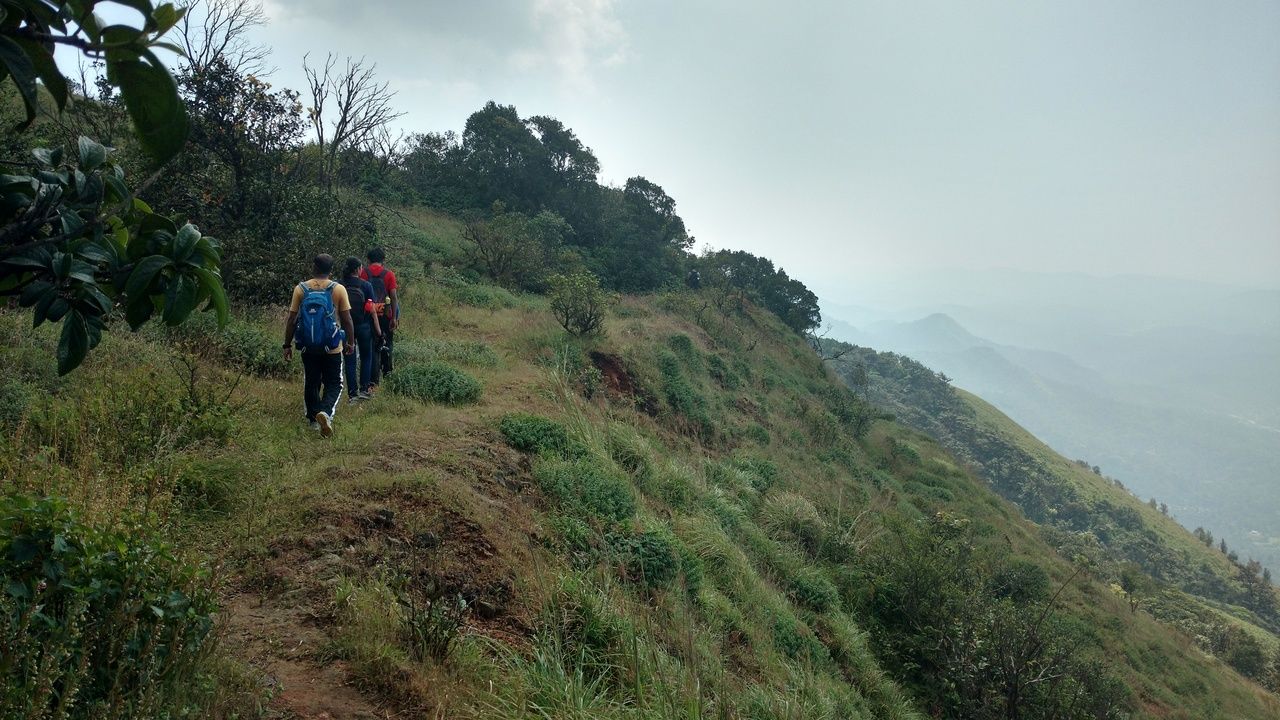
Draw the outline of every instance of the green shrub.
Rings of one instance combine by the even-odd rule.
[[[453,405],[473,403],[479,399],[482,389],[480,382],[466,373],[442,363],[430,363],[412,364],[399,369],[392,375],[387,378],[387,385],[392,392],[421,400]]]
[[[487,344],[471,341],[458,341],[436,338],[424,338],[410,337],[396,340],[395,349],[398,360],[405,363],[438,362],[454,363],[476,367],[495,367],[499,361],[497,353]]]
[[[543,609],[541,621],[542,634],[562,651],[564,657],[590,677],[614,683],[622,680],[622,656],[630,649],[628,640],[634,637],[635,631],[613,606],[607,595],[587,579],[576,575],[569,575],[563,579],[560,588]]]
[[[59,500],[12,497],[0,501],[0,613],[4,616],[0,626],[0,672],[6,679],[0,694],[0,717],[106,718],[113,708],[128,708],[126,717],[145,718],[196,715],[194,688],[204,686],[203,663],[210,649],[214,598],[203,572],[179,560],[171,548],[140,527],[117,532],[83,525]]]
[[[689,336],[681,333],[670,336],[667,343],[673,352],[692,370],[700,369],[701,361],[700,353]]]
[[[771,441],[771,436],[767,429],[762,425],[758,423],[751,423],[746,429],[744,433],[747,438],[756,444],[762,446],[768,446]]]
[[[1029,560],[1016,558],[998,570],[990,582],[992,594],[999,598],[1008,598],[1018,602],[1034,602],[1048,599],[1051,582],[1048,573],[1039,565]]]
[[[717,354],[707,355],[707,365],[710,376],[723,388],[727,390],[736,390],[741,388],[743,384],[739,375],[727,365],[721,356]]]
[[[499,287],[472,283],[458,273],[451,271],[441,271],[436,278],[450,299],[456,303],[491,310],[507,309],[516,306],[516,297],[509,291]]]
[[[709,437],[714,436],[714,426],[708,411],[706,399],[698,392],[684,375],[680,362],[676,355],[669,350],[663,349],[659,354],[658,358],[665,396],[672,410],[689,422],[700,436]]]
[[[554,514],[548,523],[556,535],[551,544],[554,549],[578,559],[583,559],[592,556],[595,550],[596,533],[588,523],[577,516]]]
[[[24,381],[17,379],[0,380],[0,430],[8,432],[19,426],[26,418],[33,405],[39,398],[40,394],[36,388]]]
[[[547,453],[562,457],[578,456],[586,449],[570,438],[566,429],[562,424],[544,417],[523,413],[512,413],[503,417],[500,424],[500,429],[510,445],[520,451],[538,454]]]
[[[548,278],[550,304],[553,315],[566,331],[575,335],[586,335],[597,334],[603,331],[604,316],[610,300],[607,294],[600,286],[599,279],[590,273],[580,272],[567,275],[553,275]]]
[[[607,440],[610,457],[624,470],[640,481],[647,481],[652,474],[651,452],[647,442],[635,431],[624,425],[615,425],[610,428]]]
[[[733,466],[750,474],[752,487],[761,494],[765,493],[776,483],[779,476],[779,471],[775,463],[767,459],[755,456],[738,456],[732,462]]]
[[[761,524],[773,537],[793,540],[798,543],[810,553],[816,555],[822,544],[826,531],[826,524],[812,502],[802,496],[791,493],[780,493],[768,499],[761,511]]]
[[[791,578],[788,590],[788,596],[796,603],[811,610],[818,612],[824,612],[837,606],[839,602],[839,594],[835,586],[819,568],[809,567],[799,571]]]
[[[809,662],[830,657],[826,649],[807,627],[789,612],[776,611],[771,611],[772,628],[774,643],[778,650],[788,657]]]
[[[593,516],[612,521],[621,521],[631,517],[636,510],[636,500],[630,485],[625,478],[606,465],[593,458],[582,458],[567,460],[543,457],[534,466],[534,477],[545,494],[578,514]]]
[[[219,329],[214,318],[209,313],[196,313],[180,326],[167,328],[163,331],[168,338],[193,353],[218,360],[253,375],[265,377],[284,377],[294,372],[291,364],[284,360],[281,350],[280,337],[277,332],[264,329],[255,324],[233,317],[227,325]]]
[[[610,534],[607,539],[624,576],[627,580],[653,588],[668,586],[678,575],[680,568],[680,560],[675,547],[676,542],[669,532],[655,531]]]

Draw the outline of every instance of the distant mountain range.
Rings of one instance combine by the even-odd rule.
[[[928,312],[903,320],[910,310],[888,313],[850,305],[825,304],[830,338],[909,356],[952,378],[955,385],[980,395],[1063,454],[1090,461],[1143,497],[1158,497],[1186,527],[1205,526],[1239,552],[1280,571],[1280,352],[1280,291],[1231,292],[1217,288],[1208,301],[1199,287],[1181,292],[1158,282],[1154,298],[1135,290],[1122,311],[1108,314],[1100,305],[1123,301],[1108,283],[1098,282],[1093,296],[1077,287],[1071,292],[1078,305],[1050,308],[1045,300],[1062,290],[1049,282],[1050,292],[1028,295],[1028,300],[979,307],[948,305],[945,312]],[[970,331],[970,323],[1001,332],[1001,342]],[[1037,327],[1031,318],[1039,308],[1045,320]],[[1148,309],[1135,313],[1134,304]]]

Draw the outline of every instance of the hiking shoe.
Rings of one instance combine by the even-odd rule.
[[[309,424],[311,430],[315,431],[319,431],[321,428],[320,424],[316,421],[312,419]]]
[[[331,437],[333,433],[333,424],[332,420],[328,414],[323,412],[319,412],[316,417],[316,422],[318,423],[321,436],[325,438]]]
[[[360,400],[368,400],[372,399],[373,395],[371,389],[366,389],[359,392],[357,396]]]

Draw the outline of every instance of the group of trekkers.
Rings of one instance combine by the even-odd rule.
[[[317,255],[313,261],[313,277],[294,287],[284,333],[283,356],[289,362],[296,347],[301,357],[304,373],[304,400],[307,422],[326,439],[333,434],[334,419],[345,389],[350,405],[371,399],[382,377],[391,375],[393,368],[393,341],[399,318],[400,305],[396,275],[385,266],[385,250],[374,247],[367,252],[367,266],[357,257],[347,257],[341,269],[341,281],[333,280],[336,259],[327,254]]]

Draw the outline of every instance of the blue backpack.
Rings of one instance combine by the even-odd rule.
[[[329,351],[335,349],[344,340],[344,333],[339,327],[335,317],[332,292],[337,283],[332,281],[326,287],[321,289],[311,289],[304,283],[299,284],[304,293],[299,308],[299,314],[295,334],[295,341],[298,347],[304,351]]]

